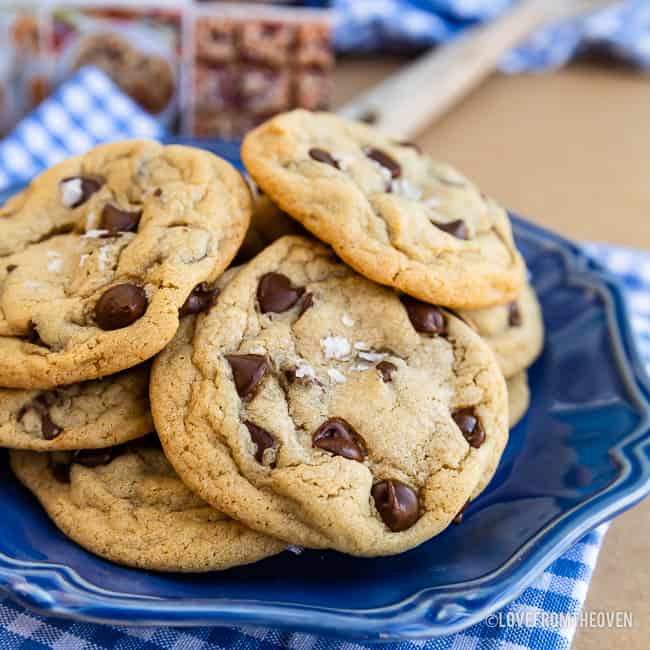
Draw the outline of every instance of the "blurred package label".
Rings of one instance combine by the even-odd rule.
[[[36,6],[23,3],[10,3],[2,2],[0,6],[2,10],[0,14],[0,37],[2,45],[2,56],[0,56],[0,135],[5,133],[26,113],[39,103],[50,91],[49,77],[40,70],[40,53],[41,41],[45,33],[43,14]]]
[[[89,63],[102,69],[145,110],[170,129],[192,136],[236,139],[269,116],[294,107],[316,109],[329,107],[333,58],[330,13],[326,10],[301,7],[298,3],[198,2],[171,0],[142,1],[68,0],[32,2],[0,2],[0,36],[6,44],[0,62],[0,133],[4,133],[70,75]]]
[[[198,137],[213,136],[224,138],[236,138],[275,113],[298,107],[314,110],[327,108],[330,102],[332,69],[334,64],[329,16],[325,11],[241,4],[203,3],[195,13],[189,29],[191,36],[191,73],[186,127],[190,134]]]

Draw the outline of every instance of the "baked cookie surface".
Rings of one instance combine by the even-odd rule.
[[[396,143],[370,127],[326,113],[314,113],[298,110],[273,118],[251,132],[243,141],[242,158],[253,179],[272,200],[320,239],[329,244],[343,260],[363,275],[377,282],[394,287],[426,302],[454,308],[476,308],[509,302],[517,296],[524,284],[524,263],[514,245],[509,218],[504,210],[448,165],[436,162],[410,145]]]
[[[504,380],[490,349],[465,323],[441,310],[366,280],[338,261],[329,249],[308,238],[286,237],[275,242],[234,276],[209,312],[183,321],[176,337],[154,363],[151,388],[152,412],[166,454],[185,483],[210,504],[256,529],[306,547],[329,547],[356,555],[373,556],[400,552],[418,545],[446,528],[487,473],[495,467],[507,440],[507,396]]]
[[[509,403],[509,420],[510,428],[513,428],[521,421],[528,409],[530,404],[530,390],[526,371],[522,371],[507,380],[507,384]]]
[[[544,328],[541,308],[534,289],[527,284],[516,300],[508,304],[479,310],[464,310],[458,313],[470,323],[485,340],[494,352],[505,377],[509,378],[518,374],[530,366],[542,352],[544,341]]]
[[[63,533],[88,550],[116,563],[144,569],[193,572],[219,570],[254,562],[286,549],[286,544],[252,531],[213,509],[187,489],[175,473],[158,446],[147,440],[131,443],[125,447],[72,453],[47,454],[25,451],[11,451],[11,466],[18,478],[39,500],[55,524]]]
[[[0,385],[15,388],[47,388],[94,379],[132,367],[154,356],[173,336],[179,324],[179,312],[192,291],[202,283],[214,281],[231,262],[247,230],[251,208],[250,193],[241,175],[228,163],[205,151],[177,146],[164,147],[154,142],[131,141],[100,146],[83,156],[59,164],[37,178],[28,189],[10,200],[0,211]]]
[[[45,451],[95,449],[113,446],[145,435],[154,430],[149,405],[149,365],[143,365],[106,378],[45,391],[17,389],[0,389],[0,446],[18,449]]]

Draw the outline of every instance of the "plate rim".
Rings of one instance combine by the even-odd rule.
[[[416,640],[456,633],[481,621],[519,596],[555,560],[591,530],[637,503],[650,493],[650,388],[650,384],[636,344],[621,281],[589,257],[586,252],[562,236],[511,214],[515,233],[563,255],[569,281],[600,290],[604,298],[610,336],[619,371],[638,402],[642,417],[637,428],[616,444],[610,452],[618,460],[617,478],[599,492],[565,512],[534,535],[505,562],[490,573],[472,580],[426,588],[388,605],[373,609],[341,610],[314,605],[227,599],[169,599],[123,593],[101,588],[84,579],[73,569],[62,564],[18,560],[0,551],[0,590],[19,603],[44,615],[108,624],[147,626],[185,626],[218,625],[266,627],[324,634],[354,640]]]

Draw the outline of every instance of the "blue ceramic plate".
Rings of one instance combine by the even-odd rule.
[[[533,398],[530,412],[514,431],[492,484],[468,509],[464,521],[413,551],[391,558],[359,559],[328,552],[286,553],[250,567],[205,575],[164,575],[119,567],[89,554],[57,532],[32,496],[12,478],[5,456],[0,456],[0,510],[3,514],[0,541],[0,586],[24,605],[51,615],[122,624],[191,625],[210,624],[271,626],[365,640],[419,638],[455,632],[476,623],[520,594],[549,564],[593,527],[626,509],[650,492],[650,386],[636,352],[620,285],[566,240],[515,218],[515,232],[542,303],[548,338],[542,357],[529,372]]]

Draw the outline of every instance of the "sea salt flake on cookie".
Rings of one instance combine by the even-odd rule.
[[[349,341],[345,337],[335,336],[330,336],[325,338],[321,339],[321,346],[327,359],[343,359],[349,355],[351,351],[351,346]]]

